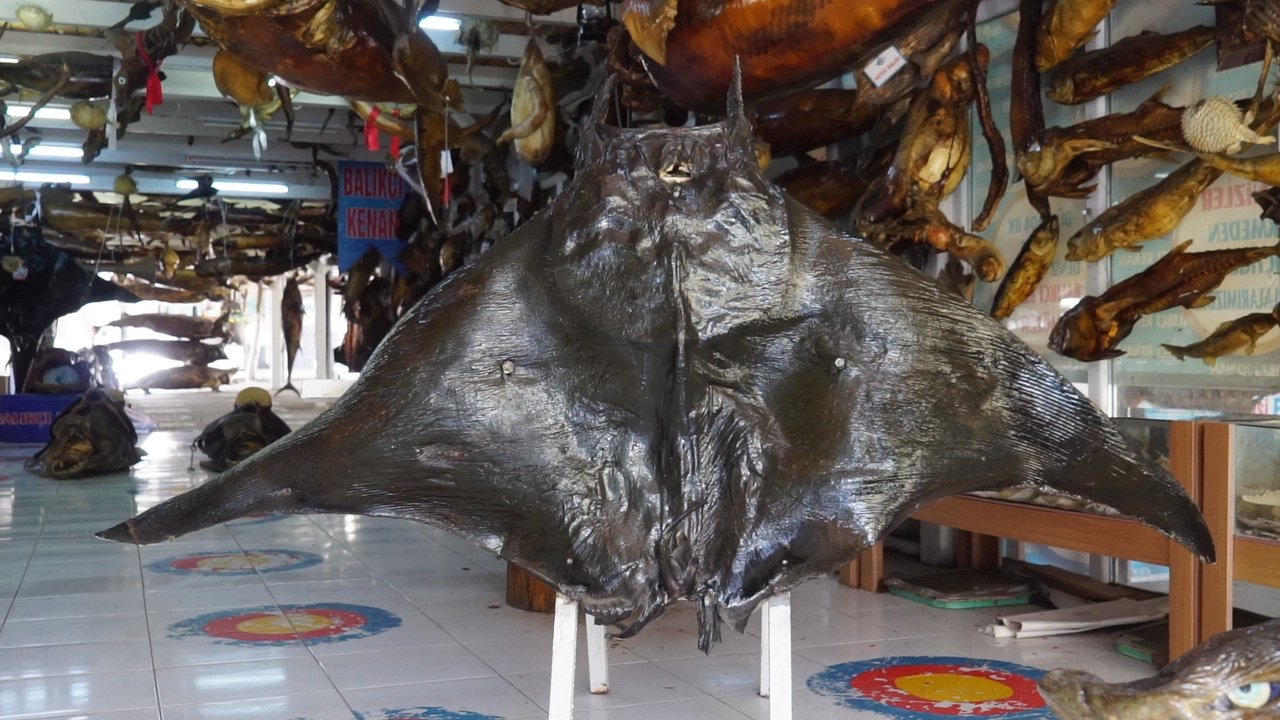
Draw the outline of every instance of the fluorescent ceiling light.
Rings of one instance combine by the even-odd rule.
[[[288,185],[280,183],[244,181],[230,181],[218,180],[213,183],[214,188],[223,192],[234,192],[266,194],[283,194],[288,193],[290,189]],[[190,190],[198,187],[197,181],[188,179],[181,179],[176,182],[177,189]]]
[[[1076,306],[1081,300],[1081,298],[1071,297],[1064,297],[1059,300],[1059,308],[1063,310],[1068,310]]]
[[[71,117],[69,108],[60,108],[44,107],[36,111],[35,118],[43,120],[70,120]],[[24,117],[30,112],[31,105],[9,104],[6,114],[14,119]]]
[[[12,56],[0,56],[0,64],[15,64],[21,62],[20,58]]]
[[[52,173],[21,170],[16,172],[10,171],[0,171],[0,181],[40,183],[69,183],[75,185],[88,185],[91,179],[87,176],[82,174]]]
[[[449,31],[456,31],[460,29],[461,23],[459,19],[451,17],[435,15],[430,15],[421,19],[419,23],[419,27],[424,30]]]
[[[28,157],[35,158],[80,159],[83,157],[83,149],[77,146],[59,145],[49,145],[42,144],[34,146],[28,154]],[[16,155],[21,152],[21,145],[14,143],[11,147],[12,152]]]

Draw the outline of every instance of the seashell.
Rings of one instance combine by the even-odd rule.
[[[1233,154],[1239,152],[1248,143],[1256,144],[1274,142],[1277,138],[1260,136],[1248,126],[1244,115],[1235,103],[1220,97],[1209,97],[1201,100],[1186,109],[1181,116],[1181,130],[1188,145],[1201,152]]]
[[[53,17],[51,13],[37,5],[21,5],[14,11],[17,17],[27,30],[35,32],[43,32],[51,30],[53,26]]]
[[[80,100],[71,105],[70,112],[72,122],[80,128],[88,130],[98,130],[106,127],[108,119],[106,109],[87,100]]]

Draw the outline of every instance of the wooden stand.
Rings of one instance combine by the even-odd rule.
[[[532,612],[551,613],[556,609],[556,592],[554,588],[522,568],[512,563],[507,564],[506,603],[515,608]]]
[[[1170,658],[1176,658],[1207,638],[1201,603],[1204,565],[1184,548],[1153,529],[1127,519],[961,495],[945,498],[914,513],[913,518],[966,531],[957,538],[958,557],[974,566],[993,569],[1000,565],[998,538],[1009,538],[1102,555],[1117,556],[1170,567]],[[1203,507],[1202,456],[1202,422],[1171,422],[1170,427],[1170,472],[1197,505]],[[880,588],[883,574],[882,543],[855,560],[856,566],[841,572],[842,583],[874,591]],[[1210,521],[1220,560],[1231,540],[1222,538],[1222,523]],[[1209,576],[1222,575],[1222,569]]]

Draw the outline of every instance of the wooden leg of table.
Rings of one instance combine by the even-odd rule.
[[[1199,610],[1198,640],[1202,642],[1217,634],[1232,629],[1234,564],[1235,491],[1232,486],[1231,469],[1234,464],[1231,426],[1225,423],[1207,422],[1203,424],[1202,444],[1201,508],[1214,541],[1217,559],[1215,564],[1201,566],[1199,572],[1200,605]]]
[[[856,558],[845,565],[840,567],[838,571],[838,579],[841,584],[847,586],[857,588],[861,586],[860,565],[860,559]]]
[[[871,592],[882,592],[885,573],[884,552],[884,545],[881,541],[862,553],[859,559],[859,588]]]
[[[970,567],[982,570],[996,570],[1000,567],[1001,559],[1001,539],[995,536],[971,533],[969,538],[970,554]]]
[[[1201,563],[1193,555],[1170,539],[1169,544],[1169,588],[1170,610],[1169,661],[1176,659],[1197,645],[1200,640]],[[1201,462],[1202,423],[1173,423],[1170,432],[1170,473],[1183,487],[1196,505],[1200,506],[1202,499]]]

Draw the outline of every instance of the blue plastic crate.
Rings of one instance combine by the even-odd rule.
[[[80,394],[30,394],[0,395],[0,443],[47,443],[50,438],[50,430],[54,420],[59,414],[79,398]]]

